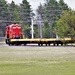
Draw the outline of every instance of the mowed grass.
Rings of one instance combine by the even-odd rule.
[[[21,46],[0,46],[0,75],[75,75],[75,47],[37,47],[25,46],[27,47]]]

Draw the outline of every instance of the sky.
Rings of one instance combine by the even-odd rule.
[[[36,10],[40,3],[44,4],[43,3],[46,1],[44,0],[28,0],[26,1],[30,2],[31,8],[34,10]],[[69,5],[69,7],[70,7],[75,10],[75,0],[65,0],[63,1]],[[22,0],[13,0],[16,4],[18,4],[22,2]],[[12,0],[6,0],[8,3],[11,3]],[[60,0],[56,0],[58,1]]]

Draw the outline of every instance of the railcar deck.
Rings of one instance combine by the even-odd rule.
[[[65,44],[66,45],[68,43],[74,43],[75,41],[75,39],[69,38],[62,38],[58,39],[54,38],[44,39],[46,38],[42,39],[38,38],[39,39],[6,39],[6,44],[12,45],[17,44],[15,45],[25,44],[23,45],[30,44],[39,44],[37,45],[42,46],[44,44],[48,45],[53,44],[55,47],[55,45],[59,46],[60,45],[64,45]]]

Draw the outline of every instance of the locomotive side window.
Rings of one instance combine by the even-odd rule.
[[[13,30],[14,29],[17,27],[13,26]]]
[[[19,29],[22,27],[18,26]]]

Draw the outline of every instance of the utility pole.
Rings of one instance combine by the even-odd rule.
[[[34,22],[34,18],[35,14],[33,13],[31,13],[31,37],[33,40],[34,36],[34,26],[33,28]]]
[[[31,19],[31,34],[32,40],[34,38],[34,34],[33,23],[33,16]]]
[[[44,25],[43,21],[41,17],[41,15],[37,14],[37,23],[39,32],[38,36],[39,34],[39,38],[43,38],[42,32],[42,28]]]

